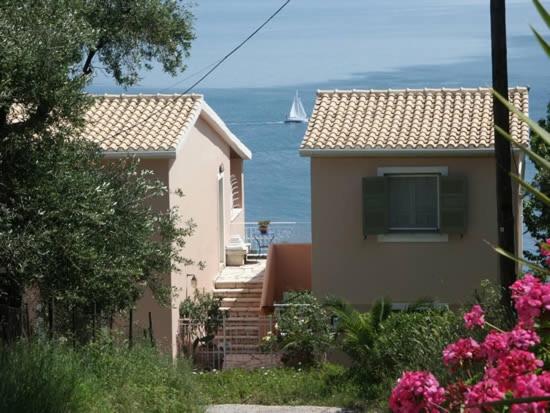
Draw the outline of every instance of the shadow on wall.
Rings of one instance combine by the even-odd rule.
[[[312,249],[311,244],[272,244],[269,249],[264,277],[261,300],[260,305],[260,309],[263,314],[269,314],[273,312],[274,308],[274,304],[282,302],[283,293],[289,291],[296,291],[311,290]]]

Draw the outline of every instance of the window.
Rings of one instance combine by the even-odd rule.
[[[420,230],[424,231],[429,230],[435,231],[439,228],[438,207],[438,175],[388,175],[389,195],[389,227],[390,231],[407,231]]]
[[[373,235],[396,236],[400,240],[409,233],[411,239],[429,241],[437,234],[464,234],[466,229],[467,209],[467,183],[464,176],[447,176],[447,167],[380,167],[377,176],[364,177],[362,181],[363,189],[363,236]]]

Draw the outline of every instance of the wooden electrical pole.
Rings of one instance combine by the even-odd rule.
[[[497,216],[498,246],[505,250],[515,254],[515,224],[513,208],[512,182],[510,177],[511,165],[511,148],[510,143],[495,131],[496,188],[497,202]],[[505,0],[490,0],[491,14],[492,66],[492,78],[494,90],[508,100],[508,94],[507,46],[506,33],[506,23]],[[510,307],[509,286],[516,280],[516,273],[515,262],[499,254],[499,273],[500,283],[504,290],[503,302]],[[498,99],[493,98],[494,124],[500,126],[504,131],[509,132],[509,111]]]

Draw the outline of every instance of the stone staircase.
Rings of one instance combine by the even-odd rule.
[[[224,323],[223,332],[216,337],[217,344],[224,347],[228,352],[245,354],[258,352],[261,339],[270,328],[270,320],[260,315],[260,305],[263,282],[263,271],[265,267],[265,262],[256,262],[240,267],[227,267],[220,275],[215,282],[215,287],[213,291],[214,296],[222,299],[222,310],[227,311],[227,317]]]

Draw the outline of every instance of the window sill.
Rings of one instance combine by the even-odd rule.
[[[390,234],[381,234],[377,236],[378,242],[389,243],[396,243],[405,242],[409,243],[436,242],[448,242],[448,234],[430,233],[394,233]]]

